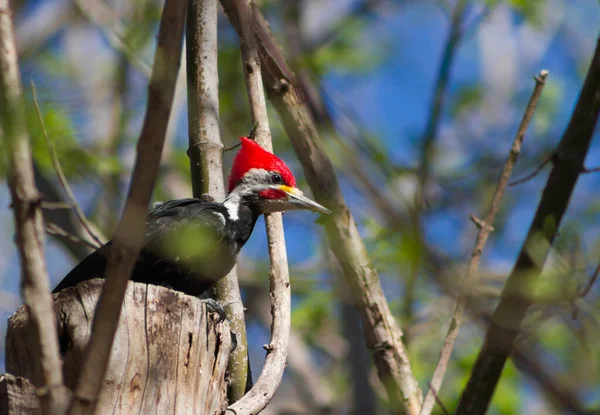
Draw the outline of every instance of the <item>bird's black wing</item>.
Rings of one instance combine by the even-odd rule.
[[[81,282],[95,278],[103,278],[106,268],[108,256],[110,252],[111,241],[108,242],[85,258],[56,286],[52,292],[55,293],[69,287],[74,286]]]
[[[217,279],[227,274],[235,259],[235,254],[213,248],[222,246],[226,233],[227,210],[221,205],[216,203],[204,202],[197,199],[180,199],[154,205],[148,216],[145,242],[134,267],[131,278],[135,281],[167,286],[186,293],[196,295],[208,287]],[[88,256],[69,273],[52,292],[57,292],[63,289],[93,278],[104,277],[110,250],[111,242],[109,242]],[[206,249],[213,250],[206,253]]]

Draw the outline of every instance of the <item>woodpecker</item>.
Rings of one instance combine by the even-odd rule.
[[[132,281],[168,287],[189,295],[198,296],[208,289],[213,283],[227,275],[234,265],[237,255],[250,236],[260,214],[302,209],[324,214],[331,213],[328,209],[304,196],[296,186],[296,180],[286,164],[276,156],[260,147],[256,142],[246,137],[240,137],[241,148],[234,160],[229,180],[229,194],[223,203],[191,198],[175,200],[154,204],[149,213],[144,243],[131,275]],[[83,259],[57,286],[52,292],[56,292],[93,278],[103,278],[106,270],[111,241]]]

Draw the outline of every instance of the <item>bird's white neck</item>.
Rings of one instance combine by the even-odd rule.
[[[235,221],[239,220],[239,211],[240,205],[242,201],[242,197],[240,193],[235,191],[235,188],[228,196],[224,201],[223,205],[227,210],[229,217],[231,221]]]

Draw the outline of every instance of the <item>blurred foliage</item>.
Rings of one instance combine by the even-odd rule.
[[[556,2],[539,0],[473,0],[469,9],[468,30],[459,44],[435,142],[433,175],[425,190],[425,202],[416,201],[420,149],[450,13],[443,14],[454,2],[357,1],[349,3],[332,1],[298,1],[298,13],[289,13],[287,2],[259,2],[280,45],[293,60],[293,69],[311,82],[322,109],[321,140],[335,166],[343,190],[380,276],[387,299],[403,326],[414,371],[424,391],[434,369],[476,232],[468,214],[484,215],[533,84],[530,77],[544,67],[551,71],[512,179],[532,173],[554,149],[566,125],[592,52],[583,42],[594,33],[581,23],[597,1]],[[27,98],[30,79],[38,86],[44,122],[67,177],[76,185],[77,196],[103,229],[112,229],[108,217],[117,218],[126,190],[145,103],[147,78],[129,58],[151,62],[161,2],[149,0],[130,2],[110,2],[125,30],[118,36],[130,52],[116,51],[102,29],[77,12],[63,27],[47,36],[21,63]],[[600,405],[593,392],[600,388],[599,291],[595,286],[584,299],[577,296],[600,259],[598,175],[583,175],[562,225],[540,285],[531,291],[540,302],[528,316],[520,346],[586,406]],[[293,295],[292,326],[301,336],[319,372],[310,380],[333,392],[333,406],[350,413],[353,402],[364,397],[353,396],[350,349],[367,355],[360,332],[357,340],[345,329],[348,315],[342,311],[338,283],[324,250],[305,236],[322,232],[312,219],[293,214],[285,216]],[[482,260],[479,283],[464,290],[472,293],[473,312],[460,336],[439,398],[451,412],[455,408],[481,345],[484,327],[524,239],[550,166],[529,181],[508,189]],[[223,145],[230,146],[251,128],[237,37],[224,16],[219,17],[220,120]],[[562,413],[531,374],[508,362],[490,408],[490,414]],[[181,101],[168,142],[154,200],[190,196],[185,101]],[[249,286],[266,291],[267,260],[263,230],[258,228],[241,256],[241,274]],[[33,144],[33,156],[42,173],[58,187],[45,139],[31,102],[27,101],[27,121]],[[300,187],[309,190],[275,111],[269,106],[275,148],[297,175]],[[18,29],[31,18],[31,11],[55,0],[24,1],[15,12]],[[385,395],[372,367],[361,375],[370,380],[378,405],[378,413],[386,413]],[[487,23],[504,35],[492,40],[479,34]],[[271,405],[276,406],[299,397],[278,393]],[[293,375],[283,380],[299,390],[306,380]],[[15,280],[17,267],[2,268],[5,281]],[[588,160],[592,167],[600,165],[597,142]],[[535,237],[527,248],[535,251],[545,241]],[[292,39],[289,26],[298,26],[301,39]],[[229,168],[234,152],[224,154],[225,171]],[[526,58],[539,50],[545,51],[531,63]],[[556,227],[556,220],[549,218],[544,226]],[[555,23],[550,16],[570,16]],[[1,262],[13,263],[9,253]]]

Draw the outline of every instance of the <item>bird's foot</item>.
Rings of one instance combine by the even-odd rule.
[[[200,196],[200,200],[203,202],[214,203],[216,200],[210,195],[205,193]]]
[[[209,298],[201,300],[206,304],[207,311],[210,312],[218,314],[219,319],[218,317],[217,323],[219,323],[225,320],[226,319],[226,315],[224,310],[222,306],[216,300]]]
[[[205,298],[201,300],[206,304],[207,310],[209,312],[218,314],[218,318],[217,322],[219,323],[225,320],[226,316],[225,312],[223,308],[219,302],[211,298]],[[231,338],[231,345],[230,352],[233,352],[237,347],[237,335],[232,331],[230,332]]]

